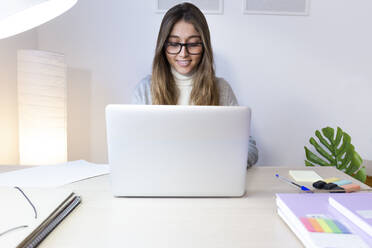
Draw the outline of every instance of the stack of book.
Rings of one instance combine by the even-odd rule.
[[[337,194],[333,193],[327,194],[326,193],[318,194],[305,193],[299,194],[283,194],[276,194],[276,201],[278,214],[306,247],[334,247],[347,248],[351,247],[356,248],[372,248],[372,193]]]

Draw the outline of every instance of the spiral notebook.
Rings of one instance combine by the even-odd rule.
[[[70,191],[59,189],[41,189],[0,187],[1,204],[0,219],[0,247],[5,248],[9,247],[26,248],[30,248],[37,247],[58,224],[81,203],[81,197]]]

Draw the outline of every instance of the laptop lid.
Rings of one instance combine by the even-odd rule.
[[[168,105],[107,105],[106,110],[106,119],[109,163],[111,168],[112,191],[115,196],[180,196],[191,197],[214,196],[243,196],[245,189],[245,185],[251,112],[248,107],[238,106],[190,106]]]

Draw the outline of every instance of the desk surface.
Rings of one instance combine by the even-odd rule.
[[[141,247],[151,247],[194,248],[201,247],[205,248],[250,247],[302,247],[300,242],[276,213],[275,193],[282,192],[297,192],[297,190],[275,178],[276,173],[288,177],[288,168],[254,167],[247,170],[247,191],[245,196],[241,198],[115,198],[111,196],[109,176],[102,176],[85,180],[64,186],[82,196],[82,204],[76,209],[41,243],[40,248],[49,247],[128,247],[132,248]],[[355,180],[333,168],[313,168],[317,173],[324,178],[335,176]],[[0,173],[20,167],[6,166],[0,166]],[[369,187],[361,184],[364,189]]]

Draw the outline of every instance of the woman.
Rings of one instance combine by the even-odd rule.
[[[145,78],[139,83],[134,92],[132,103],[137,104],[180,105],[210,105],[233,106],[238,105],[236,98],[229,84],[224,79],[215,77],[213,58],[213,54],[210,39],[210,34],[207,22],[201,11],[195,6],[189,3],[183,3],[173,7],[167,12],[163,18],[158,36],[152,70],[152,75]],[[258,158],[258,151],[254,140],[250,138],[248,166],[255,164]]]

